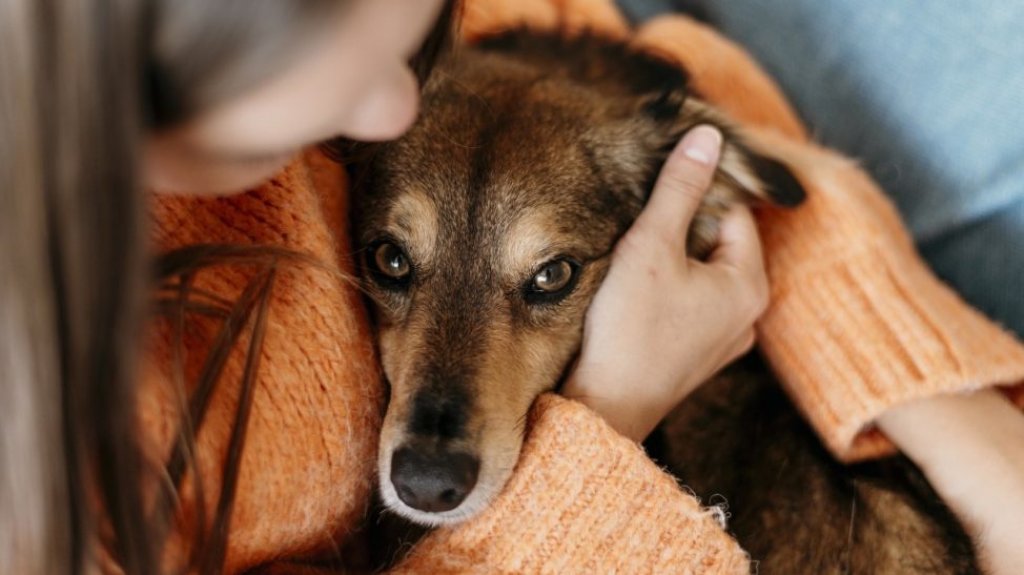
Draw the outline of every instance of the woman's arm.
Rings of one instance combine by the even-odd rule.
[[[485,511],[467,522],[430,533],[391,574],[520,573],[659,573],[746,574],[751,569],[746,555],[709,512],[701,508],[697,500],[680,489],[675,479],[656,466],[636,443],[621,436],[596,414],[579,403],[549,394],[540,398],[531,413],[529,431],[516,471],[500,495]]]
[[[973,532],[983,560],[997,573],[1024,573],[1024,417],[1012,403],[992,391],[958,396],[985,387],[1024,381],[1024,346],[961,300],[935,277],[920,259],[893,206],[858,166],[806,141],[798,122],[779,91],[744,52],[707,28],[685,18],[666,16],[652,22],[639,32],[640,42],[686,62],[698,90],[745,126],[759,147],[790,166],[808,190],[808,201],[798,211],[766,211],[760,218],[773,297],[770,308],[759,324],[759,343],[791,396],[839,460],[853,461],[892,452],[893,447],[880,433],[861,433],[877,426],[922,467],[935,488]]]
[[[1024,572],[1024,419],[1019,410],[997,391],[985,390],[967,395],[943,395],[912,402],[889,409],[877,421],[878,427],[909,457],[920,467],[936,491],[964,523],[976,545],[982,562],[991,573],[1002,575],[1018,575]]]
[[[770,307],[758,324],[758,344],[791,397],[838,460],[853,461],[894,453],[894,446],[879,433],[861,433],[889,408],[920,399],[1024,381],[1024,345],[968,305],[942,284],[921,260],[896,211],[876,184],[853,162],[809,142],[781,92],[744,51],[706,26],[680,16],[662,16],[647,23],[638,33],[636,42],[687,64],[695,89],[741,125],[752,146],[789,166],[807,190],[807,201],[796,210],[764,210],[758,215],[772,295]]]
[[[687,259],[686,232],[711,182],[723,139],[716,129],[704,125],[689,131],[669,156],[643,212],[615,248],[608,274],[588,310],[579,360],[563,389],[564,395],[581,401],[602,415],[618,432],[641,442],[661,420],[694,389],[754,345],[753,325],[768,303],[768,287],[757,229],[747,208],[733,210],[722,220],[719,245],[706,263]]]
[[[750,571],[749,558],[693,496],[681,491],[675,479],[656,466],[637,444],[623,437],[606,424],[601,417],[579,403],[549,393],[538,400],[530,414],[529,430],[515,474],[497,499],[483,513],[459,525],[436,529],[419,542],[399,564],[385,572],[389,575],[449,575],[473,573],[696,573],[707,575],[747,575]],[[339,575],[339,571],[282,561],[256,571],[262,575]]]

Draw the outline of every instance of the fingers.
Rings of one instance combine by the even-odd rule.
[[[745,270],[763,268],[764,263],[761,243],[756,224],[748,207],[736,205],[722,219],[720,223],[718,244],[708,260],[711,264],[722,264]]]
[[[701,125],[689,131],[670,154],[657,180],[648,203],[632,228],[654,233],[668,242],[673,250],[685,255],[685,243],[688,228],[712,180],[720,154],[722,135],[716,128],[706,125]]]
[[[769,304],[770,292],[767,274],[764,263],[761,242],[755,222],[749,208],[742,206],[735,206],[721,219],[718,244],[708,261],[708,265],[716,267],[729,279],[724,280],[726,285],[732,286],[733,309],[744,318],[753,322],[763,314]]]

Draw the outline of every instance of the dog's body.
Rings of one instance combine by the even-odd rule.
[[[668,151],[687,128],[704,121],[719,125],[726,135],[721,165],[688,239],[691,257],[705,257],[715,243],[718,219],[733,203],[758,198],[787,206],[801,202],[804,192],[784,167],[753,152],[712,108],[686,92],[685,76],[678,68],[614,42],[583,36],[569,40],[521,31],[496,38],[444,60],[425,91],[422,118],[406,137],[382,146],[357,172],[355,203],[356,241],[364,248],[367,289],[375,301],[382,361],[393,391],[382,435],[379,461],[382,497],[389,508],[420,523],[437,524],[462,520],[483,508],[502,489],[519,454],[526,412],[537,395],[556,386],[579,349],[585,310],[604,276],[613,245],[637,215]],[[732,529],[744,546],[772,572],[893,572],[970,573],[974,563],[962,532],[939,505],[929,509],[887,490],[832,462],[790,407],[759,371],[711,383],[672,415],[661,431],[666,439],[660,458],[700,495],[723,494],[731,501]],[[746,424],[752,418],[780,435],[771,437]],[[756,434],[764,445],[746,439]]]

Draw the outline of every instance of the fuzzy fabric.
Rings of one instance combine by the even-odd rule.
[[[573,31],[585,28],[625,37],[680,62],[690,71],[696,90],[742,125],[759,147],[791,165],[809,192],[807,204],[792,212],[766,210],[760,215],[774,302],[759,326],[760,347],[803,412],[838,458],[852,460],[887,453],[892,447],[870,429],[872,420],[890,406],[919,397],[1024,381],[1024,347],[944,288],[920,261],[892,207],[873,183],[853,163],[814,145],[779,91],[742,50],[704,26],[681,16],[663,16],[632,32],[609,0],[468,0],[462,30],[467,39],[520,24]],[[272,244],[308,252],[328,268],[286,267],[275,288],[240,475],[225,572],[321,573],[304,559],[339,552],[354,565],[368,544],[359,534],[375,482],[375,454],[385,398],[365,310],[349,279],[354,272],[344,215],[346,200],[343,173],[313,150],[263,187],[240,196],[218,199],[155,197],[155,240],[160,251],[195,243]],[[488,510],[464,524],[435,531],[416,546],[395,573],[594,573],[749,573],[749,560],[710,513],[647,458],[638,446],[619,436],[583,405],[549,394],[535,405],[520,462],[506,489]],[[170,385],[171,325],[160,321],[153,327],[142,397],[143,436],[154,463],[165,461],[175,430],[177,400]],[[229,361],[199,437],[199,476],[207,496],[207,516],[212,515],[239,386],[243,355],[237,352]],[[240,266],[214,268],[199,275],[196,286],[230,299],[237,297],[255,270]],[[190,320],[185,335],[185,375],[197,374],[220,320]],[[182,518],[195,518],[194,476],[188,477],[180,504]],[[185,532],[169,553],[180,554],[188,538]]]

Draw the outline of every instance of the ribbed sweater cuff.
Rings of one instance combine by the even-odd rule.
[[[758,326],[760,347],[792,397],[828,447],[841,460],[854,461],[893,453],[894,448],[872,425],[885,410],[916,399],[965,392],[998,385],[1005,386],[1013,399],[1024,400],[1024,347],[1015,338],[968,305],[938,279],[920,258],[893,205],[867,174],[850,161],[812,144],[798,142],[768,130],[747,130],[759,147],[790,167],[808,191],[807,201],[795,210],[765,209],[759,217],[773,301]]]
[[[957,295],[933,276],[918,257],[898,245],[888,249],[876,247],[849,254],[805,275],[789,275],[785,286],[776,286],[776,299],[759,325],[761,347],[786,388],[819,433],[826,444],[841,460],[854,461],[892,453],[894,447],[871,425],[886,409],[902,403],[939,394],[967,392],[988,386],[1024,383],[1024,348],[1013,337],[959,299]]]
[[[680,490],[674,479],[655,466],[637,445],[614,432],[603,420],[581,404],[553,395],[541,396],[531,415],[531,429],[517,467],[505,490],[487,510],[464,524],[434,532],[420,544],[395,572],[410,573],[710,573],[749,573],[749,559],[694,498]]]

